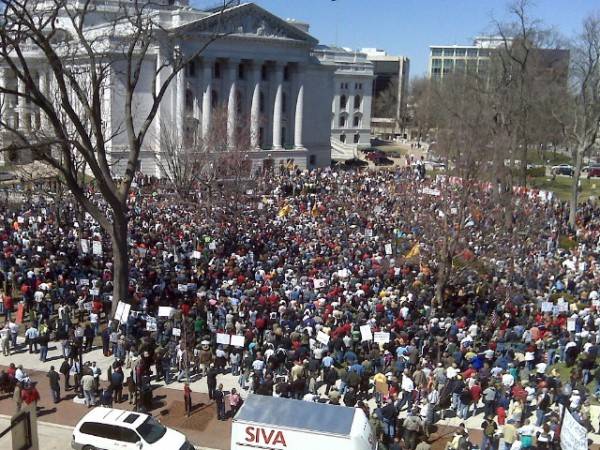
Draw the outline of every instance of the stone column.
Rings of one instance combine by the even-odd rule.
[[[7,97],[4,93],[0,93],[0,117],[4,122],[7,115],[6,113],[8,112]],[[0,86],[6,89],[7,81],[7,71],[1,68],[0,73]]]
[[[49,90],[48,89],[48,74],[46,70],[42,69],[38,73],[38,83],[39,89],[43,96],[47,98]],[[39,111],[40,117],[40,124],[44,132],[48,124],[47,117],[44,111],[40,109]]]
[[[213,68],[214,60],[205,58],[203,61],[202,72],[203,93],[202,104],[202,137],[207,138],[210,128],[212,101],[212,86]]]
[[[176,135],[179,139],[183,139],[184,131],[185,102],[185,66],[177,73],[176,78],[176,91],[175,114]]]
[[[250,129],[251,149],[258,149],[260,144],[259,138],[260,130],[260,96],[262,72],[262,67],[263,61],[253,61],[252,76],[252,80],[254,84],[252,95],[250,122]]]
[[[303,147],[302,137],[303,131],[303,121],[304,99],[304,86],[303,73],[298,69],[297,76],[297,95],[295,109],[294,139],[294,145],[296,149],[302,149]]]
[[[281,132],[282,120],[282,107],[283,85],[283,65],[280,63],[276,63],[274,74],[274,82],[276,91],[274,103],[273,116],[273,149],[278,150],[282,149],[282,136]]]
[[[235,146],[235,138],[237,122],[237,80],[239,60],[233,59],[228,60],[228,72],[229,92],[227,112],[227,142],[229,147],[232,148]]]

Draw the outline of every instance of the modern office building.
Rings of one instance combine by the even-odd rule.
[[[409,82],[410,64],[409,58],[402,56],[390,56],[383,50],[371,48],[360,49],[373,64],[374,77],[373,84],[373,103],[371,125],[372,135],[387,139],[392,139],[403,136],[407,113],[408,87]]]
[[[373,63],[368,60],[365,54],[347,49],[332,46],[318,45],[313,52],[323,66],[332,66],[335,70],[333,78],[333,96],[331,122],[331,133],[332,159],[349,159],[356,156],[356,150],[370,146],[373,77]]]

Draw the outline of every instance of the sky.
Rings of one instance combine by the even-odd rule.
[[[489,33],[493,17],[501,19],[506,17],[506,0],[289,0],[253,0],[257,4],[283,19],[292,18],[310,23],[310,33],[323,44],[334,44],[355,49],[374,47],[382,49],[393,55],[408,56],[411,61],[411,78],[426,74],[430,45],[471,45],[474,36]],[[548,26],[554,27],[565,36],[572,36],[580,28],[583,18],[591,12],[600,13],[600,0],[535,0],[532,15]]]

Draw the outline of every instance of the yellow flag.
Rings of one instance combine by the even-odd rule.
[[[412,258],[420,255],[420,244],[418,243],[416,243],[406,255],[405,257],[408,258]]]
[[[319,211],[316,204],[312,207],[311,214],[313,217],[317,217],[319,215]]]
[[[278,213],[278,217],[280,218],[284,217],[288,215],[291,209],[291,206],[287,204],[280,209]]]

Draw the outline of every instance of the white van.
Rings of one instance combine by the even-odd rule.
[[[151,416],[147,414],[103,407],[96,407],[86,414],[74,428],[71,445],[74,450],[153,450],[157,449],[166,450],[195,450],[183,434],[162,425]]]
[[[274,450],[377,450],[377,443],[369,422],[363,411],[356,408],[266,396],[250,395],[233,419],[231,439],[231,450],[248,450],[248,448]]]

